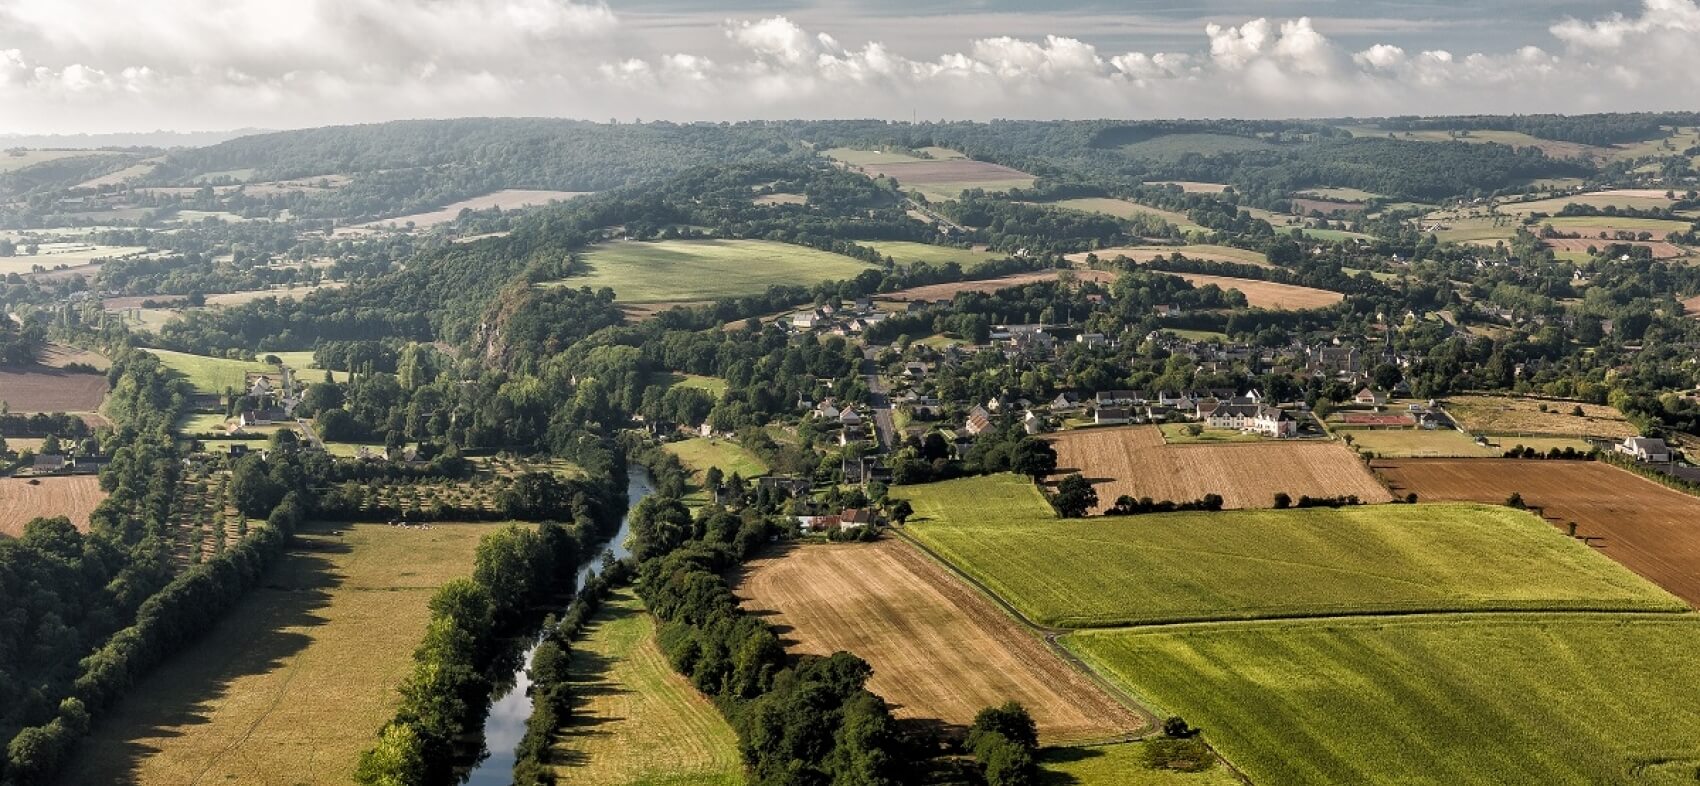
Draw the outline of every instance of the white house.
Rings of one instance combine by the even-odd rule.
[[[1632,456],[1641,462],[1668,462],[1672,460],[1672,451],[1662,438],[1633,437],[1626,439],[1617,448],[1617,452]]]

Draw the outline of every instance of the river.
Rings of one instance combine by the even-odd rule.
[[[483,731],[484,744],[489,754],[468,773],[463,782],[471,786],[510,786],[517,747],[523,738],[532,707],[528,690],[530,683],[527,671],[535,645],[525,651],[523,659],[511,678],[511,686],[492,703]],[[587,579],[600,567],[602,553],[612,551],[617,559],[630,555],[625,543],[630,533],[630,512],[643,497],[653,492],[652,480],[646,468],[634,463],[628,467],[627,513],[623,516],[618,530],[605,547],[586,559],[579,570],[577,587],[582,587]]]

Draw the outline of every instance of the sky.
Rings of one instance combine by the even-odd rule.
[[[427,117],[518,115],[630,121],[880,117],[886,119],[1309,117],[1700,109],[1700,0],[1138,0],[1116,3],[1087,0],[719,0],[0,0],[0,134],[289,128]]]

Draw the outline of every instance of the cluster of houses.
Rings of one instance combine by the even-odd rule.
[[[73,455],[61,454],[37,454],[32,457],[29,465],[22,474],[33,476],[68,475],[89,475],[98,474],[101,468],[110,462],[110,456],[98,454]]]
[[[849,303],[820,305],[793,313],[782,323],[794,331],[820,333],[847,337],[860,335],[870,327],[884,321],[890,315],[874,306],[871,298],[863,297]]]
[[[244,406],[238,414],[238,422],[243,427],[268,425],[289,420],[300,401],[301,391],[288,367],[284,365],[278,373],[262,372],[249,372],[245,375],[244,388]]]
[[[825,430],[838,432],[838,443],[842,446],[869,441],[868,425],[867,420],[855,407],[846,405],[841,408],[832,398],[828,398],[813,407],[812,413],[817,423]]]
[[[1299,424],[1287,410],[1269,403],[1261,393],[1255,389],[1240,393],[1229,388],[1180,392],[1124,390],[1099,391],[1092,400],[1092,420],[1099,425],[1195,421],[1211,427],[1257,433],[1272,438],[1284,438],[1297,436]],[[1052,402],[1053,412],[1061,406],[1073,411],[1082,410],[1082,404],[1069,394],[1063,394]]]

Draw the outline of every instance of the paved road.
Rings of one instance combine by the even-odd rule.
[[[915,210],[927,216],[936,222],[963,234],[968,234],[968,230],[944,217],[929,207],[911,199],[905,199],[903,204],[906,208]]]
[[[303,418],[297,418],[296,422],[301,432],[306,438],[311,446],[321,450],[326,450],[323,442],[309,421]]]
[[[876,360],[879,348],[873,347],[865,347],[862,370],[869,392],[869,402],[872,409],[880,446],[880,452],[885,453],[890,452],[897,443],[897,432],[894,422],[887,387],[879,375]]]

